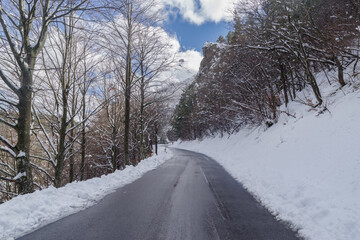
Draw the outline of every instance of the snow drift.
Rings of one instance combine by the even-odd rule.
[[[37,191],[31,194],[17,196],[4,204],[0,205],[0,240],[10,240],[21,236],[45,225],[94,205],[106,195],[114,191],[118,188],[130,183],[141,177],[145,173],[157,167],[172,157],[171,151],[166,151],[165,148],[160,148],[159,155],[155,155],[140,162],[136,167],[130,166],[121,171],[117,171],[111,174],[105,175],[100,178],[94,178],[86,181],[70,183],[61,188],[50,187],[41,191]]]
[[[234,135],[219,137],[207,138],[201,141],[181,142],[176,143],[175,147],[201,152],[213,158],[217,161],[240,182],[265,206],[278,218],[289,222],[305,239],[324,240],[351,240],[360,239],[360,95],[359,86],[354,85],[339,89],[338,85],[326,86],[326,81],[322,81],[322,87],[326,108],[318,109],[299,103],[300,99],[309,103],[311,99],[309,91],[305,91],[299,94],[298,102],[292,102],[286,109],[283,105],[281,110],[289,114],[282,114],[277,124],[269,128],[262,126],[244,128]]]

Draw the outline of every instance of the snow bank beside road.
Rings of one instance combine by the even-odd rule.
[[[157,167],[172,157],[172,153],[168,149],[165,153],[165,148],[160,147],[158,156],[153,156],[142,161],[136,167],[130,166],[121,171],[116,171],[115,173],[81,182],[75,182],[58,189],[52,187],[26,195],[16,197],[0,206],[0,239],[5,240],[14,239],[34,230],[49,223],[89,207],[93,205],[106,195],[114,191],[118,188],[130,183],[141,177],[145,173]]]
[[[266,130],[262,127],[243,129],[237,134],[227,137],[208,138],[201,141],[184,142],[175,144],[175,147],[196,151],[206,154],[216,160],[251,192],[271,211],[279,218],[290,222],[299,229],[299,233],[307,239],[320,240],[351,240],[360,239],[360,94],[359,90],[355,91],[344,96],[344,92],[353,90],[349,89],[338,90],[335,94],[335,89],[331,87],[325,93],[329,111],[319,114],[308,106],[293,102],[285,110],[292,114],[296,114],[296,118],[282,116],[277,124]]]

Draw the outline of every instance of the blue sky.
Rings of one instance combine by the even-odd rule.
[[[198,71],[203,58],[202,53],[202,47],[205,42],[215,42],[220,35],[226,36],[231,27],[229,23],[232,19],[232,12],[234,8],[234,1],[240,1],[238,0],[158,0],[163,2],[162,8],[164,8],[167,19],[162,26],[169,35],[169,41],[174,41],[174,50],[177,51],[176,55],[180,63],[178,67],[175,67],[170,70],[170,75],[172,79],[177,79],[179,82],[188,80],[194,77]]]
[[[181,46],[181,51],[191,50],[193,49],[201,53],[203,44],[207,41],[215,42],[220,35],[226,36],[230,28],[228,22],[232,20],[232,10],[235,2],[239,0],[162,0],[164,8],[168,14],[168,19],[164,23],[165,30],[173,36],[176,36]]]
[[[182,50],[187,50],[194,49],[202,53],[202,48],[203,44],[207,41],[215,42],[220,35],[226,36],[229,30],[229,23],[222,21],[217,23],[210,21],[208,21],[200,25],[197,25],[188,21],[184,20],[181,16],[177,16],[176,18],[172,17],[165,23],[164,28],[172,35],[176,35],[180,43]]]

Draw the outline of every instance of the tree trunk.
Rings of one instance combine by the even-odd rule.
[[[113,126],[112,137],[112,154],[111,158],[112,156],[111,162],[112,160],[112,171],[115,172],[117,168],[117,155],[118,155],[117,151],[116,140],[117,132],[116,125]]]
[[[344,80],[343,66],[342,65],[340,61],[337,57],[334,57],[334,60],[338,69],[338,80],[341,86],[342,87],[346,85],[345,81]]]
[[[267,77],[266,78],[265,77],[266,81],[268,87],[270,91],[270,97],[268,97],[268,104],[271,110],[272,115],[272,119],[274,119],[274,121],[277,117],[277,101],[272,84],[271,83]],[[257,99],[257,105],[259,109],[259,113],[260,112],[262,117],[264,117],[264,115],[261,104]],[[266,112],[266,117],[268,117],[268,115]],[[262,120],[264,120],[263,118]]]
[[[141,74],[140,93],[140,160],[141,160],[145,159],[146,155],[146,152],[144,144],[144,103],[145,99],[144,78],[144,69],[143,62],[141,62]]]
[[[75,161],[74,156],[74,145],[75,133],[74,129],[75,123],[74,117],[76,113],[75,104],[75,97],[76,93],[75,88],[75,81],[73,82],[72,91],[72,100],[71,104],[72,104],[71,112],[72,118],[73,118],[71,122],[70,127],[72,129],[70,133],[70,140],[72,143],[69,150],[69,156],[70,154],[69,163],[69,181],[70,183],[73,182],[74,178],[74,165]],[[71,75],[69,70],[68,73],[68,77],[70,80]]]
[[[71,122],[70,127],[72,129],[70,133],[70,140],[72,143],[70,148],[69,151],[70,158],[69,159],[69,181],[70,183],[73,182],[74,178],[74,161],[75,163],[74,154],[74,145],[75,133],[73,128],[75,125],[75,123],[74,118]],[[75,88],[75,84],[74,83],[73,89],[72,108],[72,116],[76,115],[75,114]]]
[[[280,63],[280,68],[281,74],[280,76],[283,87],[283,90],[285,102],[285,103],[286,108],[289,102],[287,86],[288,85],[287,83],[287,79],[284,65]]]
[[[323,101],[322,98],[321,93],[315,78],[311,70],[310,61],[308,57],[308,55],[304,47],[301,34],[298,32],[297,32],[299,43],[300,41],[300,54],[296,57],[298,57],[305,70],[305,73],[310,84],[312,88],[319,105],[321,105]]]
[[[318,102],[318,105],[321,105],[323,101],[322,98],[321,93],[315,78],[310,69],[308,65],[306,68],[306,73],[310,84],[312,88],[316,98]]]
[[[293,101],[296,97],[296,87],[294,77],[293,72],[290,68],[291,83],[292,87],[292,93]]]
[[[321,105],[323,101],[322,98],[321,93],[315,78],[310,68],[310,66],[309,59],[308,61],[305,57],[301,62],[305,70],[306,77],[310,85],[311,86],[315,96],[318,102],[317,106],[318,105]],[[304,54],[305,56],[305,53]]]
[[[30,71],[26,71],[28,72],[23,72],[22,79],[22,85],[20,89],[18,109],[19,109],[18,125],[17,126],[18,141],[16,146],[17,152],[16,162],[17,174],[21,177],[16,180],[17,189],[19,194],[23,194],[30,193],[34,191],[32,172],[30,161],[30,138],[31,118],[32,96],[32,75]]]
[[[73,182],[74,178],[74,146],[72,145],[69,150],[69,156],[70,154],[69,163],[69,181],[70,183]],[[74,131],[72,130],[70,134],[70,141],[73,141],[74,137]],[[71,124],[71,127],[73,127],[73,124]]]
[[[65,148],[66,142],[66,132],[68,124],[67,124],[68,102],[68,90],[69,90],[66,84],[64,84],[62,92],[62,110],[61,125],[59,134],[59,138],[58,153],[56,157],[57,162],[56,163],[55,171],[54,186],[58,188],[62,186],[62,174],[64,166],[66,147]],[[65,77],[62,82],[65,83]]]
[[[125,92],[125,109],[124,128],[124,168],[126,165],[130,165],[129,154],[129,141],[130,123],[130,87],[127,87],[126,91]]]
[[[155,146],[155,154],[158,155],[158,128],[156,123],[155,125],[155,134],[154,138]]]
[[[125,166],[126,165],[130,165],[129,150],[129,142],[130,122],[130,108],[131,88],[131,39],[129,38],[127,49],[126,63],[125,90],[125,109],[124,126],[125,130],[124,135],[124,168]]]
[[[81,133],[82,137],[81,144],[81,164],[80,177],[80,181],[82,181],[84,180],[85,172],[85,166],[86,148],[86,120],[85,122],[86,114],[86,103],[85,94],[86,96],[85,90],[85,86],[84,87],[83,98],[83,102],[82,117],[83,121],[81,125],[82,127]],[[85,81],[84,80],[84,85],[85,85]]]

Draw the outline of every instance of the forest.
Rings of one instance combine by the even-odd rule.
[[[157,152],[158,141],[163,141],[164,123],[168,117],[168,107],[166,103],[176,90],[176,86],[171,83],[171,76],[163,73],[174,65],[175,51],[165,31],[158,27],[162,20],[161,12],[155,0],[144,1],[134,0],[99,1],[77,0],[68,1],[36,0],[30,1],[24,0],[16,1],[6,0],[0,2],[0,155],[0,203],[20,194],[25,194],[51,186],[60,187],[74,181],[80,181],[110,173],[130,165],[136,165],[143,159]]]
[[[280,111],[279,106],[283,104],[287,105],[291,101],[297,101],[307,105],[321,113],[327,111],[327,102],[323,100],[322,89],[316,79],[316,74],[322,72],[327,76],[328,71],[336,71],[339,90],[346,85],[358,85],[358,67],[360,44],[360,30],[359,1],[349,0],[266,0],[264,1],[248,1],[248,4],[241,3],[237,5],[233,14],[233,26],[226,37],[220,36],[216,43],[206,43],[203,48],[204,59],[201,64],[199,72],[192,83],[184,90],[171,120],[171,129],[168,133],[169,139],[194,140],[217,134],[231,134],[237,132],[243,126],[251,124],[264,124],[269,127],[276,123],[281,114],[292,115],[285,111]],[[305,88],[311,89],[315,100],[297,97],[297,94]]]

